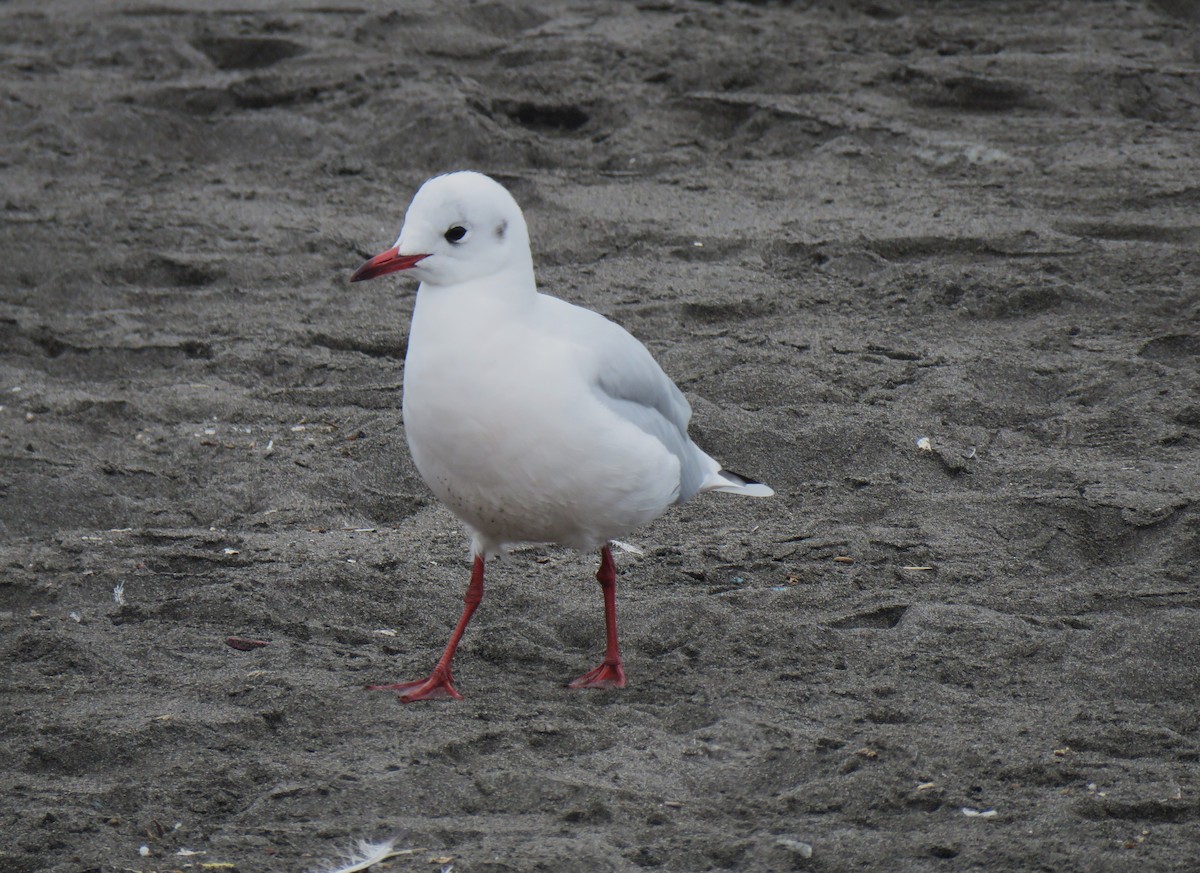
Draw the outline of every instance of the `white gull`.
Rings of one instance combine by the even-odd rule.
[[[411,324],[403,378],[403,418],[412,457],[424,481],[471,531],[474,565],[462,615],[439,662],[427,679],[372,687],[399,692],[401,701],[460,696],[452,681],[451,662],[461,636],[483,596],[484,560],[514,542],[554,543],[581,550],[601,550],[598,578],[604,595],[607,638],[606,655],[600,666],[569,683],[570,687],[624,687],[626,679],[618,648],[615,608],[615,568],[609,543],[702,491],[721,491],[766,498],[772,489],[727,471],[692,442],[687,433],[691,410],[686,399],[638,339],[599,314],[537,291],[526,223],[518,205],[506,189],[490,177],[474,172],[457,172],[428,179],[411,200],[397,244],[359,267],[351,282],[405,270],[420,280]]]

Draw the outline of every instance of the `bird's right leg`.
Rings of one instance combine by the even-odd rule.
[[[601,587],[604,599],[606,632],[606,653],[604,661],[596,668],[568,683],[568,688],[623,688],[626,684],[626,678],[619,652],[615,604],[616,570],[610,547],[607,543],[601,550],[601,565],[596,575]]]
[[[404,703],[422,700],[445,698],[462,699],[462,695],[454,688],[451,671],[451,662],[463,634],[474,612],[483,598],[484,559],[480,556],[475,556],[471,579],[464,598],[464,609],[442,655],[430,676],[422,680],[384,685],[368,686],[368,690],[381,690],[398,692],[399,700]]]

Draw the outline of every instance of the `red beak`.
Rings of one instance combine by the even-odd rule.
[[[350,281],[354,282],[372,279],[386,274],[411,268],[430,255],[426,254],[400,255],[398,247],[394,247],[370,259],[357,269],[351,277]]]

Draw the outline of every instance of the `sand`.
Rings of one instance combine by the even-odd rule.
[[[565,3],[10,2],[0,5],[0,663],[0,868],[7,872],[328,870],[359,839],[393,839],[406,850],[375,870],[534,871],[1190,871],[1200,851],[1200,71],[1200,10],[1195,3]],[[463,702],[404,706],[364,685],[415,678],[432,667],[458,614],[469,570],[464,534],[417,477],[404,442],[400,386],[413,287],[391,279],[349,286],[349,273],[395,239],[408,198],[428,175],[465,167],[496,175],[526,208],[541,288],[615,318],[648,345],[694,403],[696,442],[733,468],[774,485],[774,500],[705,495],[627,537],[642,553],[619,553],[619,610],[629,689],[574,693],[561,685],[599,660],[604,640],[595,555],[526,547],[490,569],[488,593],[455,662]],[[240,652],[228,636],[268,642]]]

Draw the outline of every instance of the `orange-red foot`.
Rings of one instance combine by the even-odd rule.
[[[454,688],[451,675],[435,669],[433,673],[425,679],[410,682],[368,686],[368,691],[391,691],[397,693],[400,702],[407,703],[424,700],[449,699],[463,700],[463,696]]]
[[[626,679],[622,662],[618,660],[613,662],[606,661],[596,668],[568,683],[568,688],[622,688],[626,686]]]

